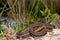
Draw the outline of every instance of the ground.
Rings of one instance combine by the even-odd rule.
[[[53,31],[52,32],[48,32],[45,36],[39,37],[34,37],[36,38],[30,37],[24,39],[20,38],[19,40],[60,40],[60,29],[53,29]]]

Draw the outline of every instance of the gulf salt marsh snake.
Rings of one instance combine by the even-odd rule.
[[[48,31],[52,31],[52,27],[53,28],[51,24],[47,23],[37,22],[39,23],[36,23],[27,28],[17,32],[16,34],[17,36],[15,37],[19,37],[17,38],[22,37],[34,36],[44,36]],[[22,36],[22,35],[23,35],[24,36]]]

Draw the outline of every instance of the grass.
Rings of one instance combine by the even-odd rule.
[[[0,19],[1,17],[4,12],[4,8],[5,9],[7,4],[6,3],[2,9],[1,13],[0,14]]]
[[[41,20],[41,19],[46,18],[47,22],[49,22],[50,23],[52,21],[52,17],[54,18],[55,16],[56,18],[60,18],[60,16],[56,13],[56,9],[54,4],[54,1],[53,0],[51,0],[51,2],[50,5],[47,5],[48,8],[48,10],[45,10],[46,9],[40,0],[34,0],[34,2],[32,2],[32,0],[29,1],[29,3],[27,2],[27,6],[26,6],[26,16],[24,20],[22,20],[21,15],[22,13],[21,13],[21,5],[23,4],[19,3],[20,1],[17,0],[14,0],[11,3],[13,3],[12,6],[9,6],[9,4],[8,3],[4,4],[4,7],[2,8],[2,11],[0,12],[0,17],[2,17],[2,15],[4,13],[4,11],[6,11],[5,8],[7,8],[9,11],[7,11],[9,17],[10,16],[11,17],[12,14],[12,18],[14,16],[15,19],[15,16],[16,16],[15,25],[14,27],[11,27],[13,29],[17,31],[17,30],[22,30],[26,26],[26,27],[29,27],[30,26],[30,24],[32,24],[35,23],[37,21]],[[8,4],[9,8],[8,9],[6,5]],[[3,32],[1,31],[1,34],[3,34]],[[6,25],[8,25],[9,26],[8,22]],[[48,10],[50,10],[50,12]],[[49,14],[49,13],[51,13]],[[2,29],[0,28],[0,29]],[[9,1],[8,1],[9,2]],[[22,2],[22,1],[21,1]],[[43,1],[44,2],[44,1]],[[10,5],[11,5],[11,4]],[[10,9],[10,10],[9,9]],[[22,15],[23,16],[23,15]],[[46,17],[47,17],[47,18]],[[11,26],[11,25],[10,26]]]

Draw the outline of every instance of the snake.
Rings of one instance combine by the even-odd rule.
[[[44,23],[40,22],[36,24],[35,24],[31,27],[29,29],[30,34],[32,34],[34,36],[42,36],[46,34],[48,32],[52,31],[53,28],[51,24],[47,23]],[[34,29],[36,27],[38,28],[36,28],[34,32]]]
[[[16,38],[21,38],[19,37],[25,38],[29,36],[37,37],[40,36],[45,36],[43,35],[48,34],[46,33],[52,31],[53,28],[51,24],[47,23],[38,22],[34,24],[33,24],[29,27],[22,30],[19,30],[16,34]]]

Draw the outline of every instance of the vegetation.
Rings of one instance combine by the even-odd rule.
[[[60,18],[60,15],[59,17],[58,12],[56,12],[55,0],[44,0],[46,1],[42,0],[0,0],[0,17],[1,19],[4,15],[4,17],[8,17],[7,21],[9,18],[12,18],[14,21],[10,23],[11,22],[7,23],[9,22],[5,22],[5,26],[6,25],[10,27],[14,30],[17,31],[17,30],[21,30],[25,28],[30,26],[30,24],[32,24],[36,22],[42,20],[40,19],[45,19],[46,21],[46,22],[50,23],[51,22],[53,18]],[[4,31],[2,27],[0,27],[0,34],[2,35]],[[2,25],[1,23],[0,26]]]

